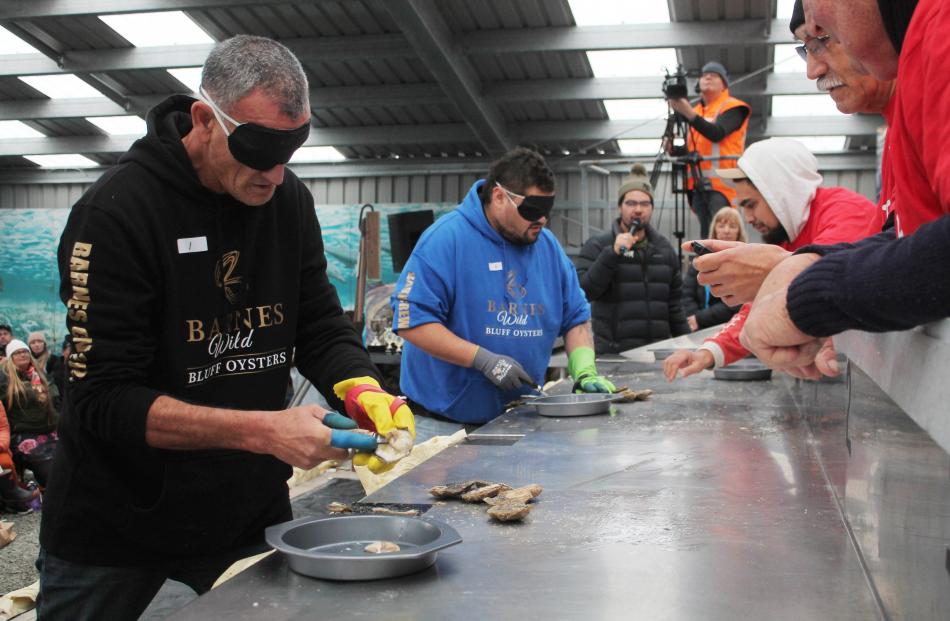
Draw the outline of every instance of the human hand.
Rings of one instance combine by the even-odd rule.
[[[347,451],[331,446],[332,429],[324,424],[323,419],[329,412],[315,405],[304,405],[280,411],[273,419],[271,439],[267,442],[268,452],[288,464],[305,469],[312,468],[321,462],[330,459],[342,460],[347,457]]]
[[[630,250],[636,242],[637,240],[633,234],[626,232],[617,235],[614,242],[613,247],[615,254],[621,255],[626,251]]]
[[[476,352],[472,367],[479,371],[497,387],[504,391],[510,391],[518,388],[525,384],[534,386],[536,383],[517,361],[508,356],[496,354],[480,346]]]
[[[378,436],[367,431],[359,432],[356,422],[340,413],[330,411],[323,417],[323,424],[332,429],[330,445],[335,448],[352,449],[358,452],[369,453],[375,452],[378,446]]]
[[[815,358],[825,343],[825,339],[815,338],[800,331],[791,320],[787,308],[787,290],[792,281],[809,266],[820,258],[817,254],[803,254],[792,256],[782,262],[767,276],[755,298],[748,318],[740,335],[740,342],[770,368],[808,375],[812,373],[811,367],[815,365]],[[830,368],[825,353],[821,362]]]
[[[753,300],[762,283],[774,267],[792,254],[776,245],[766,244],[748,244],[715,240],[702,240],[702,244],[714,252],[693,259],[693,265],[698,270],[697,283],[711,286],[711,293],[729,306],[733,306]],[[689,251],[691,242],[683,243],[683,249]]]
[[[699,328],[698,322],[695,315],[691,315],[687,317],[687,322],[691,331],[694,332],[698,330]]]
[[[616,387],[611,381],[597,373],[594,349],[581,346],[571,351],[568,356],[568,369],[571,376],[575,381],[574,391],[588,393],[612,393],[616,391]]]
[[[676,98],[674,99],[669,99],[668,102],[671,108],[676,112],[683,116],[689,121],[695,114],[687,99],[681,98]]]
[[[663,364],[664,374],[668,382],[674,381],[677,377],[684,378],[699,372],[705,369],[711,368],[714,364],[714,358],[712,352],[705,349],[692,350],[682,349],[675,352],[666,358]]]
[[[360,377],[348,379],[337,383],[333,386],[334,393],[343,401],[347,413],[361,428],[376,432],[380,436],[392,441],[396,431],[408,432],[413,440],[415,436],[415,427],[413,414],[403,399],[389,394],[381,388],[376,380],[370,377]],[[395,462],[382,460],[376,455],[361,452],[354,456],[353,463],[358,466],[367,466],[372,473],[379,473],[391,469]]]
[[[835,377],[840,373],[832,338],[827,338],[824,342],[815,357],[814,364],[786,369],[785,372],[797,378],[804,379],[819,380],[822,376]]]

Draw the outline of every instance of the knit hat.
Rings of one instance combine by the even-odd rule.
[[[27,343],[31,342],[35,340],[42,340],[45,344],[47,341],[45,335],[42,331],[33,331],[35,332],[30,332],[28,336]]]
[[[12,339],[6,346],[6,356],[10,357],[16,352],[22,349],[29,351],[29,347],[22,340],[16,339]]]
[[[795,0],[789,26],[791,32],[794,36],[796,30],[803,24],[805,23],[805,18],[803,6],[803,0]]]
[[[728,87],[729,81],[728,74],[725,68],[721,63],[715,61],[711,61],[704,64],[700,73],[703,74],[710,72],[718,74],[722,79],[725,86]]]
[[[648,194],[652,203],[654,198],[653,193],[653,189],[648,177],[646,169],[642,164],[635,164],[631,169],[631,175],[625,178],[623,183],[618,190],[618,203],[623,200],[626,193],[633,190],[638,190]]]

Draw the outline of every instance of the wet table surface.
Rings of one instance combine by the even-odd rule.
[[[479,429],[467,443],[445,451],[363,500],[367,503],[431,504],[424,516],[446,521],[458,530],[465,542],[439,553],[436,565],[416,575],[371,582],[331,582],[294,574],[276,553],[182,609],[175,619],[295,619],[299,618],[504,619],[874,619],[886,618],[840,504],[848,474],[829,474],[820,454],[824,443],[836,451],[845,445],[847,382],[824,382],[807,386],[780,375],[769,381],[731,382],[717,380],[708,372],[669,385],[662,379],[660,363],[630,360],[599,363],[618,385],[656,390],[650,401],[614,405],[610,414],[571,418],[542,418],[520,407]],[[483,505],[436,501],[426,493],[430,486],[469,479],[502,481],[514,486],[539,482],[545,489],[525,523],[501,524],[490,521]],[[807,421],[824,421],[828,436],[816,440]],[[846,469],[846,457],[833,462]]]

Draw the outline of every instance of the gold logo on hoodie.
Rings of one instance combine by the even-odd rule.
[[[230,303],[235,304],[239,301],[239,296],[242,290],[242,278],[234,274],[240,257],[240,252],[236,250],[226,252],[216,264],[214,278],[216,286],[223,288],[226,297]]]

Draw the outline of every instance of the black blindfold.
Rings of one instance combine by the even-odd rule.
[[[523,199],[521,203],[516,206],[518,212],[521,217],[526,220],[532,222],[538,221],[542,218],[549,218],[551,210],[553,209],[555,197],[551,196],[533,195],[523,196],[508,190],[496,181],[497,186],[509,195],[509,200],[511,196],[516,196]]]
[[[228,148],[233,157],[242,164],[257,170],[269,170],[278,165],[286,164],[296,150],[306,142],[310,131],[309,121],[294,129],[284,130],[271,128],[252,123],[239,123],[220,110],[203,89],[199,89],[199,97],[212,108],[216,119],[228,137]],[[228,131],[223,118],[235,125],[234,131]]]

